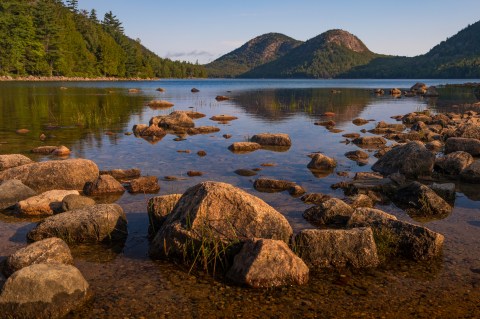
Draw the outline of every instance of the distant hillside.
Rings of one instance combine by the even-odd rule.
[[[480,78],[480,21],[462,30],[452,37],[442,42],[436,46],[427,53],[413,58],[403,57],[379,58],[366,65],[360,66],[341,75],[341,77],[348,78]]]
[[[250,70],[255,67],[279,58],[289,52],[294,48],[300,45],[302,42],[293,39],[285,35],[277,33],[269,33],[257,37],[249,41],[237,49],[229,53],[206,65],[206,67],[209,77],[235,77]]]
[[[378,56],[367,48],[363,42],[353,35],[343,30],[330,30],[314,38],[307,41],[280,58],[276,60],[258,67],[241,75],[241,77],[252,78],[331,78],[347,71],[356,66],[366,64]]]
[[[41,76],[114,77],[142,78],[157,77],[206,77],[205,67],[183,62],[176,62],[161,58],[141,45],[140,40],[133,40],[124,35],[122,23],[109,11],[100,22],[95,11],[78,10],[76,0],[66,0],[67,6],[61,0],[0,0],[0,75],[24,76],[29,75]]]

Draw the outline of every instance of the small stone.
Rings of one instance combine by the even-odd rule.
[[[241,176],[245,176],[249,177],[250,176],[254,176],[258,174],[253,170],[249,169],[238,169],[234,171],[234,173]]]
[[[198,171],[188,171],[187,174],[188,176],[193,177],[198,176],[202,176],[203,174],[202,172]]]
[[[30,130],[28,129],[20,129],[16,130],[16,133],[19,134],[26,134],[30,132]]]
[[[231,145],[230,145],[228,149],[232,152],[235,153],[246,153],[255,151],[261,149],[262,146],[260,144],[252,142],[236,142]]]
[[[206,151],[202,150],[201,150],[197,152],[197,155],[201,157],[203,157],[207,155]]]

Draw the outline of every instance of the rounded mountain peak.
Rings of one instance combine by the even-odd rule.
[[[326,44],[333,43],[338,45],[349,49],[355,52],[368,52],[370,51],[363,42],[354,35],[346,31],[339,29],[333,29],[323,33],[319,36]]]

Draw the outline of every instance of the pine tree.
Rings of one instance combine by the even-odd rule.
[[[94,22],[94,23],[98,23],[99,22],[98,20],[97,13],[95,9],[92,9],[90,12],[90,17],[89,15],[90,20]]]
[[[72,12],[77,13],[78,13],[78,0],[68,0],[66,1],[67,5],[67,6]]]

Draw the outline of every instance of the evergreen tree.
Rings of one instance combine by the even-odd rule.
[[[78,0],[67,0],[66,3],[67,1],[67,6],[72,12],[77,13],[78,13]]]
[[[95,9],[92,9],[90,12],[90,17],[89,15],[90,20],[94,22],[94,23],[98,23],[99,22],[98,19],[97,14]]]

